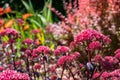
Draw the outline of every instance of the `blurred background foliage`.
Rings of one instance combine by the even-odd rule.
[[[26,2],[28,5],[30,1],[32,3],[33,9],[34,11],[39,12],[44,11],[44,8],[48,6],[44,5],[47,3],[45,2],[49,2],[47,1],[52,2],[52,8],[53,6],[56,10],[60,11],[64,16],[66,14],[64,8],[63,9],[63,4],[62,0],[56,0],[58,1],[54,0],[0,0],[0,7],[3,7],[6,3],[9,4],[12,10],[17,12],[17,11],[23,14],[23,13],[27,13],[28,12],[23,2]],[[53,19],[51,20],[55,21],[55,22],[60,20],[56,14],[52,13],[51,17],[53,17]],[[11,13],[13,14],[9,14],[14,16],[17,14]],[[5,16],[7,15],[3,15],[3,17]],[[19,14],[18,12],[17,16]]]

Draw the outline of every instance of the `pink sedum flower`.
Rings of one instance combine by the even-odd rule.
[[[104,60],[102,62],[104,69],[108,69],[106,70],[111,69],[109,70],[113,69],[114,65],[116,65],[117,62],[118,64],[118,60],[115,58],[111,56],[106,56],[102,59]]]
[[[117,54],[120,53],[120,49],[118,49],[113,53]]]
[[[2,66],[0,66],[0,71],[3,71],[5,68]]]
[[[40,46],[36,49],[39,53],[50,54],[50,48],[47,46]]]
[[[70,51],[69,47],[65,46],[58,46],[56,50],[54,51],[54,55],[57,55],[64,54]]]
[[[102,62],[103,60],[102,56],[99,54],[97,54],[94,58],[95,61],[98,62]]]
[[[11,35],[15,36],[19,34],[18,33],[15,29],[9,28],[4,30],[5,31],[5,35]]]
[[[111,75],[109,73],[105,71],[106,72],[103,72],[101,76],[101,80],[105,80]]]
[[[58,65],[62,65],[66,62],[67,58],[67,56],[63,56],[60,58],[59,59],[57,63]]]
[[[100,42],[98,41],[94,41],[90,43],[89,46],[90,49],[93,50],[97,49],[100,50],[102,49],[102,46]]]
[[[72,62],[73,60],[74,62],[75,57],[72,55],[68,55],[70,56],[63,56],[59,58],[57,64],[60,65],[64,65],[65,63],[68,64]]]
[[[116,57],[119,61],[120,59],[120,53],[118,53],[115,55],[115,59]]]
[[[100,75],[100,73],[99,72],[95,72],[92,77],[92,79],[95,79],[99,77]]]
[[[9,36],[13,36],[14,38],[18,38],[18,33],[15,29],[9,28],[5,29],[4,31],[0,32],[0,36],[5,36],[5,35]]]
[[[18,71],[10,70],[6,70],[1,73],[0,74],[0,80],[30,80],[29,76],[27,75],[29,74],[22,73],[16,72]]]
[[[111,42],[111,39],[108,37],[102,34],[95,30],[89,29],[85,29],[87,30],[84,30],[74,38],[74,42],[76,43],[80,43],[86,41],[93,41],[94,40],[101,41],[106,44]]]
[[[36,70],[41,68],[41,64],[37,63],[33,66],[35,70]]]
[[[114,52],[115,54],[115,59],[116,57],[119,61],[120,59],[120,49],[118,49]]]
[[[79,52],[74,52],[74,53],[69,55],[68,58],[69,56],[70,60],[75,60],[79,58],[81,56]]]
[[[24,40],[23,43],[30,45],[30,43],[31,45],[34,41],[31,39],[28,38]]]
[[[31,33],[36,34],[38,33],[38,30],[32,30]]]

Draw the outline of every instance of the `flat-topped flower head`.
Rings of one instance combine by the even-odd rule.
[[[6,70],[0,73],[0,80],[30,80],[30,79],[28,75],[29,74],[22,73],[16,72],[18,71],[10,70]]]
[[[110,74],[109,73],[105,71],[106,72],[103,72],[101,76],[101,80],[106,80],[109,76],[110,78]]]
[[[119,61],[120,59],[120,49],[118,49],[114,52],[115,54],[115,59],[116,57]]]
[[[111,70],[114,66],[114,64],[115,66],[117,62],[118,64],[118,60],[115,58],[111,56],[106,56],[102,59],[104,60],[102,61],[104,69],[110,70],[109,69]]]
[[[70,63],[76,59],[74,56],[75,55],[69,55],[67,56],[63,56],[58,59],[57,65],[59,65],[60,66],[66,64],[64,63],[69,64]]]
[[[38,33],[38,30],[32,30],[31,33],[36,34]]]
[[[18,33],[15,29],[9,28],[6,29],[0,33],[1,36],[6,36],[4,35],[11,36],[18,37]]]
[[[70,51],[69,47],[65,46],[58,46],[56,50],[54,51],[54,55],[57,55],[64,54]]]
[[[90,43],[89,46],[90,51],[91,50],[95,50],[96,49],[101,50],[102,48],[102,46],[100,42],[98,41],[94,41]]]
[[[34,66],[33,66],[35,70],[40,69],[41,68],[41,64],[37,63],[36,62]]]
[[[117,54],[120,53],[120,49],[118,49],[113,53]]]
[[[47,46],[40,46],[36,49],[39,53],[50,54],[50,48]]]
[[[11,35],[15,36],[19,34],[18,33],[15,29],[9,28],[4,30],[6,33],[6,35]]]
[[[31,45],[34,41],[31,39],[28,38],[24,40],[23,43],[26,44],[30,45],[30,43]]]
[[[74,53],[69,55],[71,59],[72,60],[73,60],[77,59],[81,56],[79,52],[74,52]]]
[[[110,43],[111,41],[112,40],[108,37],[102,34],[95,30],[89,29],[85,29],[87,30],[84,30],[74,38],[74,42],[76,43],[80,43],[86,41],[95,41],[95,40],[104,42],[105,43]]]
[[[67,56],[63,56],[60,58],[59,59],[57,63],[58,65],[62,65],[66,62],[67,58]]]

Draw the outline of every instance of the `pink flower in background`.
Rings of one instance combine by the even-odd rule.
[[[30,80],[30,79],[28,75],[29,74],[22,73],[16,72],[18,71],[10,70],[6,70],[0,73],[0,80]]]
[[[120,53],[120,49],[118,49],[113,53],[117,54]]]
[[[102,46],[100,42],[98,41],[94,41],[90,43],[89,46],[90,49],[93,50],[97,49],[100,50],[102,49]]]
[[[95,79],[100,76],[100,73],[99,72],[95,72],[92,77],[92,79]]]
[[[119,61],[120,59],[120,53],[116,53],[118,54],[115,54],[115,59],[116,57]]]
[[[31,56],[32,54],[31,50],[27,50],[29,49],[25,50],[25,56]]]
[[[31,33],[36,34],[38,33],[38,30],[32,30]]]
[[[15,29],[9,28],[5,29],[4,31],[0,32],[0,36],[6,36],[4,35],[11,36],[12,36],[16,38],[17,36],[18,38],[18,33]]]
[[[50,54],[50,48],[47,46],[40,46],[36,49],[39,53]]]
[[[79,52],[73,52],[75,53],[69,55],[74,59],[77,59],[81,56]]]
[[[21,60],[19,60],[15,62],[15,65],[19,65],[17,66],[22,65],[23,61]]]
[[[101,41],[106,44],[109,44],[111,41],[112,40],[108,37],[102,34],[95,30],[89,29],[85,29],[87,30],[84,30],[74,38],[74,42],[76,43],[80,43],[86,41],[93,41],[98,40],[96,41]]]
[[[36,70],[41,68],[41,64],[37,63],[36,62],[34,66],[33,66],[35,70],[36,68]]]
[[[94,59],[96,62],[102,62],[103,60],[102,56],[99,54],[95,56]]]
[[[2,66],[0,66],[0,71],[3,71],[5,68]]]
[[[63,65],[64,63],[68,64],[74,61],[76,58],[72,53],[71,55],[65,56],[60,57],[58,60],[57,64],[59,65]]]
[[[101,80],[106,80],[106,78],[107,78],[111,75],[109,73],[105,71],[106,72],[103,72],[101,76]]]
[[[115,56],[113,56],[119,60],[120,60],[120,49],[118,49],[114,52],[115,54]]]
[[[116,65],[117,62],[118,64],[118,60],[115,58],[111,56],[105,56],[103,59],[102,65],[103,63],[103,68],[108,70],[111,69],[109,70],[113,69],[114,65]]]
[[[102,73],[101,77],[100,75],[100,80],[119,80],[120,78],[120,69],[115,69],[117,70],[114,70],[110,72],[106,72],[106,71]]]
[[[33,40],[28,38],[24,40],[23,43],[28,44],[29,44],[29,45],[33,43]]]
[[[56,50],[54,51],[54,55],[57,55],[64,54],[70,51],[69,47],[65,46],[58,46]]]
[[[57,76],[53,75],[49,77],[51,78],[49,79],[53,80],[57,80]]]
[[[62,65],[66,62],[67,58],[67,56],[63,56],[60,58],[59,59],[57,63],[58,65]]]
[[[6,34],[4,35],[10,35],[17,36],[18,34],[18,33],[15,29],[9,28],[4,30]]]
[[[108,44],[112,43],[111,42],[111,39],[107,36],[103,36],[103,43]]]

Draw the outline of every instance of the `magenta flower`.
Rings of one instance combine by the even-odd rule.
[[[0,80],[30,80],[30,79],[28,75],[29,74],[22,73],[16,72],[18,71],[10,70],[5,70],[7,71],[2,71],[4,72],[0,73]]]
[[[117,77],[117,80],[120,79],[120,69],[116,69],[108,74],[112,75],[110,76],[113,77]]]
[[[103,72],[101,76],[101,80],[106,80],[109,76],[110,78],[110,74],[109,73],[105,71],[106,72]]]
[[[0,36],[4,36],[5,35],[5,31],[1,31],[3,32],[0,32]]]
[[[49,79],[53,80],[57,80],[57,76],[53,75],[49,77],[51,78]]]
[[[5,68],[2,66],[0,66],[0,71],[3,71]]]
[[[67,58],[67,56],[63,56],[60,58],[59,59],[57,63],[58,65],[62,65],[66,62]]]
[[[29,49],[25,50],[25,54],[26,58],[27,56],[31,56],[32,54],[31,50],[27,50]]]
[[[0,32],[0,36],[6,36],[4,35],[11,36],[13,37],[11,38],[18,38],[18,33],[15,29],[9,28],[5,29],[4,31]]]
[[[18,34],[18,33],[15,29],[9,28],[8,28],[4,30],[5,34],[6,35],[10,35],[17,36]]]
[[[120,53],[120,49],[118,49],[113,53],[117,54]]]
[[[58,46],[56,50],[54,51],[54,55],[57,55],[64,54],[70,51],[69,47],[65,46]]]
[[[103,43],[108,44],[112,43],[111,42],[111,39],[107,36],[103,36]]]
[[[18,24],[20,26],[24,25],[24,20],[20,18],[19,18],[15,20]]]
[[[41,68],[41,64],[37,63],[33,66],[35,70],[36,70]]]
[[[36,34],[38,33],[38,30],[32,30],[31,33]]]
[[[81,56],[79,52],[74,52],[74,53],[69,55],[68,58],[68,59],[72,61],[77,59]]]
[[[30,43],[31,45],[34,41],[31,39],[28,38],[24,40],[23,43],[30,45]]]
[[[23,61],[21,60],[19,60],[15,62],[15,65],[19,65],[17,66],[22,65]]]
[[[36,50],[40,53],[49,54],[50,52],[50,48],[47,46],[39,46]]]
[[[98,41],[94,41],[90,43],[89,46],[90,49],[93,50],[97,49],[100,50],[102,49],[102,46],[100,42]]]
[[[103,60],[102,56],[99,54],[95,56],[94,59],[96,62],[102,62]]]
[[[94,79],[99,78],[100,74],[99,72],[95,72],[92,77],[92,79]]]
[[[119,61],[118,60],[111,56],[105,56],[103,59],[103,67],[106,69],[111,69],[115,66],[113,65],[117,65],[115,64]]]
[[[115,59],[116,57],[119,61],[120,59],[120,53],[118,53],[115,55]]]
[[[101,78],[101,80],[119,80],[120,78],[120,69],[117,69],[111,72],[106,72],[106,71],[102,73]]]
[[[75,57],[72,55],[68,55],[70,56],[63,56],[59,58],[57,64],[60,65],[64,65],[64,63],[68,64],[72,62],[73,60],[74,62]]]
[[[86,41],[91,41],[96,40],[103,41],[103,43],[110,43],[111,41],[112,40],[108,37],[102,34],[95,30],[89,29],[85,29],[87,30],[84,30],[74,38],[74,42],[76,43],[80,43]]]
[[[119,61],[120,59],[120,49],[118,49],[114,52],[115,54],[115,59],[116,57]]]

